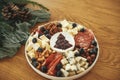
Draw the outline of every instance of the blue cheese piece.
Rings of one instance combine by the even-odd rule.
[[[64,57],[61,61],[62,65],[64,65],[68,63],[67,59],[65,58]]]
[[[71,65],[71,70],[73,71],[77,71],[77,69],[76,65]]]
[[[61,69],[62,72],[65,77],[67,77],[69,74],[69,72],[65,71],[67,70]]]
[[[66,64],[65,69],[66,71],[70,71],[71,69],[71,65],[70,64]]]
[[[60,22],[62,25],[62,27],[67,27],[69,25],[68,21],[64,20]]]

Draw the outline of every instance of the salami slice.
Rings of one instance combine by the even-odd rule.
[[[76,34],[74,38],[75,40],[75,44],[78,48],[79,47],[86,49],[90,46],[91,41],[94,39],[94,35],[92,31],[88,29],[87,29],[83,32],[78,32],[77,36]]]

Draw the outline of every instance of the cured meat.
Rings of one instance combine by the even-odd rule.
[[[74,38],[75,40],[75,44],[78,48],[79,47],[86,49],[90,46],[91,41],[94,39],[94,35],[92,31],[88,29],[87,29],[83,32],[78,32],[77,36],[76,34]]]

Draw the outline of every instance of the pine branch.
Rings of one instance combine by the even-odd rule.
[[[41,8],[46,9],[44,10],[49,10],[49,9],[41,4],[38,3],[30,0],[2,0],[6,2],[6,3],[11,2],[12,2],[16,4],[32,4],[34,7],[36,5],[40,7]]]

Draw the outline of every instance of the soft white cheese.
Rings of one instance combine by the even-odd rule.
[[[65,69],[66,71],[70,71],[71,67],[71,65],[70,64],[66,64]]]
[[[69,72],[65,71],[67,70],[61,69],[62,72],[65,77],[67,77],[69,74]]]

